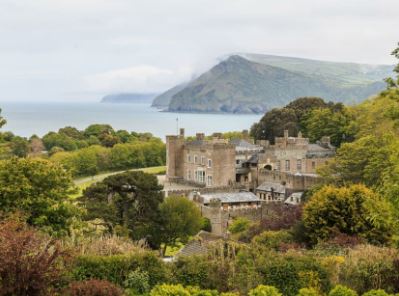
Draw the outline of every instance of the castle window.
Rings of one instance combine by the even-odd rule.
[[[198,156],[196,155],[194,155],[194,163],[197,164],[198,162]]]
[[[285,169],[286,171],[290,171],[290,160],[286,160],[285,163]]]
[[[196,171],[195,174],[195,178],[196,182],[201,183],[205,183],[205,171]]]
[[[302,170],[302,160],[301,159],[297,159],[297,171],[301,172],[300,171]]]
[[[210,159],[208,159],[208,168],[211,168],[212,166],[212,160]]]
[[[212,186],[213,179],[212,176],[207,176],[207,186]]]
[[[280,171],[281,162],[279,161],[280,160],[276,161],[276,170],[279,171]]]
[[[314,161],[312,161],[312,169],[315,169],[316,165],[316,162]]]
[[[187,179],[190,180],[191,180],[191,170],[187,170]]]
[[[190,163],[191,163],[192,159],[191,161],[191,156],[189,153],[187,156],[187,162]]]
[[[204,165],[205,165],[205,158],[203,155],[201,158],[201,164]]]

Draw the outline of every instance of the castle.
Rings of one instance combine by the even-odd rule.
[[[185,138],[183,128],[178,136],[167,136],[166,140],[167,156],[167,179],[172,182],[191,184],[200,187],[214,188],[239,186],[253,192],[265,190],[266,186],[260,186],[267,183],[274,184],[276,188],[284,187],[286,194],[305,190],[317,183],[319,178],[316,172],[318,168],[326,164],[335,154],[335,147],[331,145],[329,137],[324,137],[316,143],[312,143],[300,133],[295,137],[291,137],[286,130],[283,137],[277,137],[274,144],[264,140],[258,141],[255,146],[249,139],[238,139],[229,141],[222,138],[220,134],[216,134],[211,138],[206,139],[204,134],[198,133],[193,141]],[[261,194],[262,199],[266,197]]]
[[[253,220],[262,219],[263,213],[267,211],[267,204],[271,202],[282,202],[289,205],[300,204],[303,192],[321,181],[316,170],[327,163],[335,156],[335,147],[331,145],[329,137],[324,137],[316,143],[312,143],[300,133],[295,137],[289,136],[288,131],[284,131],[284,136],[275,138],[274,144],[264,140],[252,143],[246,131],[243,139],[227,140],[222,138],[222,134],[215,134],[211,137],[206,138],[204,134],[198,133],[194,139],[186,138],[182,128],[178,136],[167,136],[166,140],[167,158],[167,168],[166,177],[169,182],[190,185],[194,188],[177,194],[183,194],[192,199],[200,205],[202,215],[211,221],[213,234],[224,235],[231,219],[242,215]]]

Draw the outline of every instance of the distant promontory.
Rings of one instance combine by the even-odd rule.
[[[157,94],[151,93],[121,93],[117,94],[114,94],[108,95],[102,98],[101,103],[152,103],[153,99],[157,96]]]

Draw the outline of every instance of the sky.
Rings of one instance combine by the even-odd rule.
[[[0,101],[99,101],[103,95],[125,92],[158,93],[198,75],[231,53],[244,52],[282,55],[336,61],[358,62],[374,64],[392,64],[396,61],[389,55],[399,40],[399,0],[141,0],[0,0]]]

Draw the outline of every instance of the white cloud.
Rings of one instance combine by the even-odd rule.
[[[142,65],[138,66],[121,69],[118,69],[85,77],[84,80],[87,86],[87,91],[92,92],[114,93],[117,92],[145,92],[149,93],[154,92],[162,92],[180,82],[189,79],[191,73],[191,69],[187,67],[180,68],[175,70],[164,69],[148,65]]]
[[[330,60],[375,63],[394,63],[389,54],[398,41],[399,13],[399,0],[393,0],[229,0],[33,0],[0,0],[0,87],[4,96],[13,100],[26,100],[33,99],[60,100],[71,99],[71,94],[80,100],[87,99],[86,95],[91,92],[91,99],[97,99],[93,93],[113,91],[159,91],[206,69],[221,56],[234,52],[247,52],[277,54]]]

